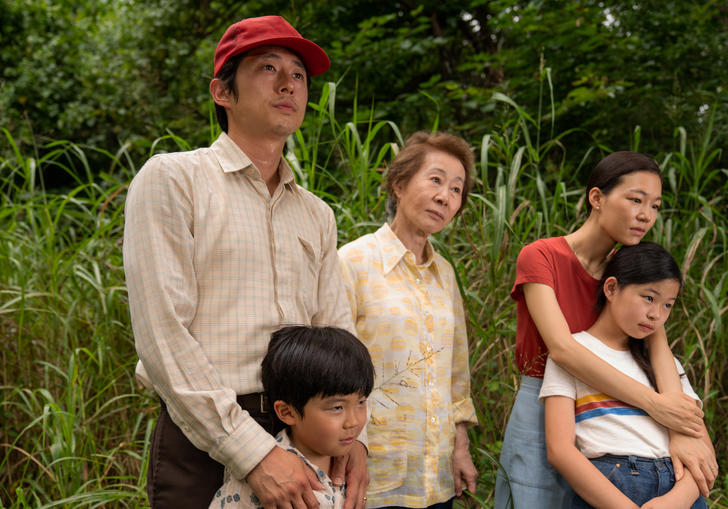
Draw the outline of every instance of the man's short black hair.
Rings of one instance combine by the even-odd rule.
[[[271,404],[280,400],[292,405],[302,417],[305,404],[315,396],[325,397],[336,395],[347,395],[356,393],[366,397],[372,390],[374,379],[374,368],[367,348],[360,340],[346,330],[333,327],[288,326],[273,333],[267,352],[262,362],[262,378],[264,389]]]
[[[228,91],[232,93],[235,100],[238,101],[238,93],[235,81],[235,77],[239,64],[248,52],[242,53],[231,58],[225,63],[215,77],[223,82]],[[222,132],[228,133],[228,121],[226,112],[224,107],[215,103],[216,116]]]

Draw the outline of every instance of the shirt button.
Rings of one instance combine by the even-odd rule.
[[[431,417],[431,419],[430,419],[432,423],[435,423],[436,422],[436,418],[435,417]]]

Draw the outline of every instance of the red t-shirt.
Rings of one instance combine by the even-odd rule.
[[[510,294],[517,304],[516,361],[520,372],[525,375],[542,378],[548,351],[528,311],[521,285],[525,283],[539,283],[547,285],[553,289],[562,312],[572,333],[578,332],[588,329],[594,322],[598,314],[595,308],[596,294],[599,282],[584,269],[564,237],[553,237],[536,241],[522,248],[517,259],[516,280]]]

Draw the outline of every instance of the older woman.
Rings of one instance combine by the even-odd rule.
[[[449,134],[418,132],[409,138],[388,169],[385,185],[392,222],[342,247],[339,251],[344,279],[358,336],[368,347],[376,369],[375,390],[370,397],[371,417],[368,424],[370,485],[367,494],[367,508],[394,506],[414,508],[451,507],[453,497],[461,494],[464,487],[474,492],[477,474],[468,449],[467,425],[477,423],[470,392],[467,337],[463,307],[453,268],[430,244],[429,236],[442,230],[464,206],[472,184],[473,154],[465,140]]]

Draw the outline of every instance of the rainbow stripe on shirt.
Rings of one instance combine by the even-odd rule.
[[[591,418],[602,416],[609,414],[622,415],[632,415],[649,416],[646,412],[621,401],[614,399],[602,393],[588,395],[578,399],[576,402],[575,415],[575,420],[577,423]]]

